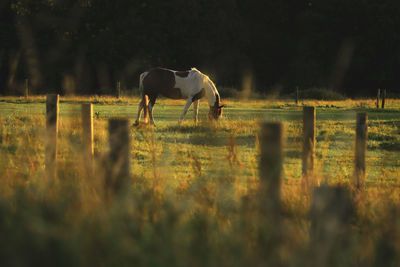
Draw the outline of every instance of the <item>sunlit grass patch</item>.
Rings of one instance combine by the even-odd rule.
[[[156,127],[148,126],[130,127],[130,162],[131,176],[122,193],[107,199],[105,193],[106,170],[109,148],[108,119],[112,117],[130,118],[131,125],[136,114],[138,99],[92,98],[70,98],[61,101],[58,147],[58,179],[46,179],[44,174],[45,126],[44,97],[28,103],[14,103],[12,98],[0,104],[5,110],[0,116],[0,213],[4,220],[0,220],[1,245],[0,260],[7,259],[12,263],[44,263],[36,256],[45,251],[52,251],[50,262],[66,258],[62,263],[68,266],[103,265],[138,262],[143,265],[188,266],[195,261],[198,265],[239,266],[274,265],[266,251],[277,249],[284,265],[311,266],[310,211],[313,190],[302,185],[302,105],[317,105],[316,154],[313,181],[317,184],[343,185],[351,190],[355,203],[356,213],[351,222],[351,255],[346,260],[357,258],[356,266],[373,261],[376,253],[382,249],[382,242],[386,242],[394,253],[399,253],[397,237],[387,238],[388,234],[398,230],[396,213],[400,204],[400,159],[397,148],[399,128],[396,112],[374,112],[372,100],[364,100],[362,107],[352,100],[330,102],[324,101],[305,101],[298,105],[288,100],[247,101],[227,100],[228,106],[222,120],[212,123],[207,120],[208,105],[201,106],[199,123],[194,124],[190,111],[181,126],[177,122],[184,104],[179,101],[160,100],[155,109]],[[259,208],[266,204],[269,196],[259,193],[259,123],[264,120],[283,120],[285,132],[284,162],[281,189],[282,206],[280,226],[283,230],[281,243],[273,239],[277,225],[271,225],[269,218],[263,218]],[[355,112],[367,109],[369,116],[367,166],[367,187],[364,193],[353,189]],[[80,108],[80,102],[94,102],[94,121],[95,171],[92,176],[86,173],[87,162],[82,158]],[[31,253],[22,258],[16,256],[15,252],[27,248]],[[392,110],[400,108],[393,103]]]

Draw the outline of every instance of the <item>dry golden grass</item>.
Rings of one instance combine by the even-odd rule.
[[[297,106],[290,101],[276,100],[239,101],[227,100],[226,118],[214,125],[203,119],[196,127],[189,118],[179,127],[175,120],[183,107],[180,101],[160,100],[158,108],[158,128],[145,127],[131,128],[131,177],[123,193],[110,199],[105,199],[104,184],[108,147],[107,121],[109,117],[135,115],[138,99],[99,97],[62,97],[58,151],[58,178],[49,180],[44,178],[44,97],[35,97],[25,104],[23,98],[0,98],[0,106],[5,108],[0,118],[1,171],[0,188],[0,266],[33,265],[100,266],[126,265],[201,266],[285,265],[306,266],[315,265],[316,255],[324,255],[326,260],[335,259],[332,265],[393,266],[399,264],[400,246],[400,198],[398,143],[398,120],[394,119],[400,108],[400,100],[387,100],[387,111],[374,111],[374,100],[318,101],[305,101]],[[356,211],[350,222],[351,230],[344,243],[331,239],[332,246],[322,243],[317,248],[310,237],[312,189],[302,187],[300,154],[301,150],[301,108],[302,104],[317,106],[321,117],[317,130],[317,161],[314,182],[345,186],[351,190]],[[265,119],[284,119],[287,140],[281,193],[282,199],[281,236],[276,236],[277,227],[260,212],[260,205],[269,198],[259,194],[258,155],[258,121]],[[368,187],[364,192],[358,192],[352,187],[354,122],[342,114],[358,110],[368,111],[371,117],[369,130],[371,139],[367,142],[370,152],[367,159]],[[87,176],[86,163],[82,158],[79,107],[81,102],[95,102],[95,174]],[[254,110],[267,115],[260,116]],[[50,255],[43,259],[42,253]]]

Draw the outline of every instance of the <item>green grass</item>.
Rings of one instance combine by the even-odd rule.
[[[132,143],[132,169],[141,176],[148,177],[152,154],[148,152],[151,148],[143,140],[150,137],[156,140],[153,145],[157,147],[157,159],[167,158],[164,164],[178,184],[193,172],[188,166],[189,158],[182,156],[191,153],[198,158],[204,172],[214,175],[229,167],[231,163],[225,159],[229,156],[229,147],[233,145],[238,164],[245,167],[240,170],[241,180],[257,177],[257,164],[256,137],[258,133],[258,122],[266,120],[278,120],[284,122],[286,132],[284,178],[298,181],[301,177],[302,105],[313,105],[317,107],[316,152],[319,176],[335,180],[339,177],[346,180],[351,178],[353,171],[354,137],[356,112],[363,111],[368,113],[369,131],[367,161],[367,183],[373,183],[381,179],[383,174],[394,173],[388,180],[397,180],[397,171],[400,164],[399,152],[400,148],[400,116],[399,101],[388,101],[388,110],[377,110],[365,104],[362,110],[359,102],[345,101],[330,102],[310,101],[297,106],[289,102],[257,101],[244,102],[228,101],[223,118],[218,124],[212,125],[205,119],[208,109],[204,103],[200,107],[200,123],[194,126],[190,109],[182,126],[177,124],[182,109],[182,101],[161,100],[155,107],[156,128],[131,128]],[[66,138],[65,146],[78,147],[80,143],[80,103],[90,101],[94,102],[95,140],[96,155],[101,155],[107,152],[107,120],[112,117],[122,117],[129,118],[132,124],[136,115],[138,99],[126,99],[119,100],[111,98],[96,99],[79,99],[61,98],[60,109],[60,135]],[[25,154],[26,157],[36,157],[39,149],[43,149],[43,138],[45,107],[42,98],[26,102],[22,99],[9,98],[0,100],[2,127],[3,134],[11,135],[10,140],[1,142],[3,157],[13,156],[26,147],[24,135],[31,134],[29,138],[34,139],[35,147],[29,149],[35,154]],[[61,154],[66,158],[73,158],[75,155]],[[39,169],[44,169],[40,164]]]
[[[265,120],[279,120],[284,122],[286,130],[286,142],[285,177],[296,180],[300,179],[301,171],[300,155],[301,155],[302,108],[289,102],[255,101],[244,103],[229,101],[222,120],[216,125],[210,126],[205,119],[208,108],[203,104],[200,109],[200,123],[195,127],[190,109],[182,126],[178,126],[177,121],[182,111],[182,103],[178,101],[169,101],[161,100],[155,107],[155,120],[158,126],[154,129],[142,130],[132,127],[132,153],[143,160],[138,162],[132,161],[133,166],[141,175],[145,175],[149,166],[149,155],[143,137],[151,133],[156,140],[160,151],[169,158],[179,157],[180,153],[194,152],[201,160],[204,169],[212,173],[217,173],[212,168],[212,163],[219,162],[227,164],[226,159],[229,140],[232,137],[239,162],[249,166],[241,176],[257,175],[256,137],[258,132],[258,122]],[[367,182],[375,182],[382,174],[382,170],[391,172],[398,169],[400,162],[398,152],[400,148],[399,130],[400,124],[400,113],[398,101],[388,101],[388,110],[377,110],[364,104],[365,108],[360,110],[360,104],[347,101],[327,102],[318,101],[306,103],[317,106],[317,144],[316,151],[318,167],[322,174],[331,176],[333,180],[338,176],[348,179],[352,175],[355,119],[356,112],[361,111],[368,112],[369,128],[367,163]],[[67,99],[61,99],[60,110],[60,135],[69,136],[67,141],[73,145],[79,144],[79,129],[80,103],[90,100],[94,101],[95,127],[95,145],[97,155],[107,152],[107,119],[114,117],[124,117],[133,120],[137,111],[137,99],[116,100],[111,98],[104,98],[102,102],[97,99]],[[34,134],[43,134],[43,125],[37,124],[44,121],[45,107],[42,98],[24,103],[23,99],[8,99],[0,101],[1,117],[4,122],[2,128],[3,133],[11,131],[17,134],[2,146],[2,153],[13,154],[25,144],[18,134],[24,135],[24,128],[28,128]],[[174,160],[169,166],[177,177],[191,172],[186,167],[187,160],[180,166],[179,160]],[[70,132],[69,124],[74,124],[74,133]],[[37,147],[33,151],[43,147],[38,140]],[[41,136],[32,136],[31,138],[40,140]]]
[[[311,193],[301,188],[302,105],[317,106],[316,153],[316,179],[318,183],[343,184],[350,188],[353,171],[355,118],[357,111],[368,112],[367,191],[360,195],[353,191],[357,213],[352,222],[354,231],[348,252],[355,256],[337,258],[341,265],[377,265],[399,262],[395,255],[400,252],[398,235],[382,243],[386,236],[400,230],[395,214],[400,210],[399,190],[400,140],[400,100],[387,100],[387,110],[375,110],[373,100],[319,101],[305,101],[297,105],[285,100],[245,101],[227,100],[223,118],[216,124],[205,119],[208,109],[204,100],[200,107],[200,122],[194,126],[191,108],[182,125],[176,124],[185,104],[181,101],[159,100],[154,111],[157,127],[131,127],[131,179],[122,194],[111,201],[104,198],[104,181],[108,147],[107,121],[112,117],[126,117],[133,123],[137,110],[138,99],[97,97],[85,98],[61,98],[58,152],[58,179],[50,180],[44,178],[45,106],[43,96],[29,99],[6,97],[0,99],[0,223],[0,266],[40,265],[91,266],[95,265],[114,266],[136,265],[153,266],[211,266],[276,265],[276,257],[285,265],[305,266],[312,265],[313,254],[324,253],[323,249],[310,252],[310,220],[308,216]],[[285,156],[282,189],[283,228],[285,229],[282,243],[274,249],[274,226],[258,213],[258,201],[266,196],[258,195],[258,142],[259,122],[266,120],[282,120],[285,128]],[[86,162],[81,157],[80,103],[94,102],[95,176],[87,176],[84,171]],[[40,253],[51,255],[44,260]],[[19,257],[17,251],[22,251],[23,257]]]

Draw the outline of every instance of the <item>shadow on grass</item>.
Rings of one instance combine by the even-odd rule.
[[[157,128],[156,131],[160,133],[169,133],[173,132],[180,133],[207,133],[214,134],[222,132],[230,132],[230,129],[227,128],[222,126],[215,126],[211,124],[201,124],[197,125],[173,125],[161,128]]]
[[[400,142],[396,142],[392,141],[393,142],[383,142],[379,144],[379,148],[389,151],[400,151]]]
[[[360,112],[375,113],[400,113],[400,110],[398,109],[387,109],[389,108],[384,109],[370,108],[357,107],[355,108],[347,109],[350,111]]]
[[[397,142],[397,138],[396,137],[392,135],[388,135],[376,133],[375,132],[372,132],[368,133],[368,140],[379,141],[384,141],[392,143],[396,143]]]
[[[162,140],[167,143],[188,144],[200,146],[208,146],[223,147],[229,145],[229,136],[225,135],[213,135],[203,134],[197,135],[199,134],[194,134],[186,138],[182,138],[166,137]],[[255,147],[255,137],[248,135],[246,136],[235,136],[234,139],[235,145],[238,146]]]
[[[300,159],[301,159],[302,155],[302,151],[298,149],[286,149],[285,152],[285,157],[289,158]]]

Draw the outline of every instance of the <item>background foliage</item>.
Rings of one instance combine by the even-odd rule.
[[[261,92],[279,91],[284,93],[292,92],[294,87],[307,88],[318,87],[331,88],[351,96],[363,96],[375,94],[378,87],[394,92],[399,88],[400,76],[396,73],[400,68],[400,34],[397,30],[400,25],[400,2],[393,0],[374,1],[370,0],[353,1],[339,0],[314,1],[310,0],[270,0],[266,1],[210,0],[171,0],[167,1],[149,0],[34,0],[2,0],[0,6],[0,94],[21,94],[27,77],[34,93],[44,93],[58,90],[61,94],[70,91],[78,94],[111,93],[117,80],[121,80],[123,89],[137,87],[139,73],[151,67],[163,66],[175,69],[185,69],[195,66],[212,77],[220,85],[241,89],[245,75],[251,77],[251,87]]]

